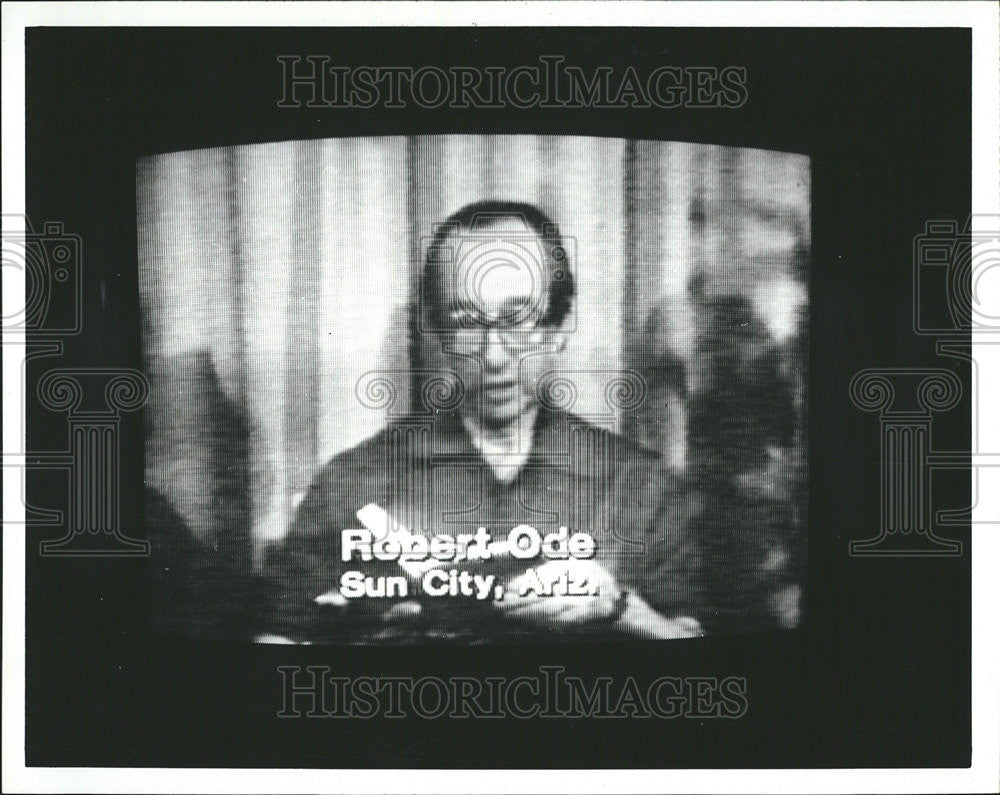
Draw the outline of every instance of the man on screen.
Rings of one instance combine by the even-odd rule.
[[[415,371],[413,412],[361,444],[334,457],[315,477],[285,541],[266,558],[265,570],[274,590],[260,618],[261,640],[303,642],[398,642],[436,639],[464,643],[512,640],[623,636],[675,638],[700,634],[693,583],[696,547],[685,532],[689,512],[683,495],[655,454],[618,435],[596,427],[559,407],[574,385],[558,365],[570,329],[575,288],[564,242],[555,224],[536,207],[512,202],[480,202],[457,211],[438,228],[427,248],[412,325]],[[535,551],[499,545],[489,553],[424,558],[408,566],[390,554],[373,555],[374,541],[396,529],[424,540],[436,536],[460,545],[473,537],[531,547],[532,540],[544,542]],[[363,528],[373,515],[387,518],[383,528]]]

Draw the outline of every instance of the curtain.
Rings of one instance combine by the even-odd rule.
[[[535,203],[556,221],[565,238],[578,289],[563,366],[577,389],[575,412],[661,451],[668,465],[683,473],[692,467],[692,400],[711,386],[714,363],[706,348],[724,308],[757,325],[757,345],[782,352],[779,365],[790,372],[799,405],[803,401],[810,191],[808,158],[798,155],[680,143],[573,137],[451,135],[427,137],[346,138],[255,145],[150,156],[136,165],[140,285],[144,314],[144,356],[153,391],[147,413],[146,486],[166,498],[196,537],[218,548],[227,544],[250,565],[265,544],[281,539],[314,472],[330,457],[370,436],[409,405],[411,353],[407,318],[424,247],[436,224],[468,202],[490,197]],[[365,401],[364,391],[374,372],[394,389],[392,400]],[[637,399],[608,404],[607,393],[616,384]]]

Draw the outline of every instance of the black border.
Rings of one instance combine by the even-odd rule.
[[[847,392],[852,374],[868,366],[942,367],[954,370],[969,391],[969,367],[935,355],[934,340],[911,331],[911,244],[929,219],[965,219],[971,210],[971,31],[964,29],[350,29],[30,28],[26,33],[26,211],[32,222],[60,221],[83,241],[83,334],[65,339],[65,354],[28,365],[28,449],[64,448],[66,427],[35,400],[37,380],[48,366],[141,367],[135,210],[135,159],[149,153],[231,144],[351,135],[463,132],[523,132],[681,140],[801,152],[812,157],[813,201],[810,370],[810,539],[807,623],[800,631],[667,643],[449,649],[258,647],[148,639],[144,630],[141,560],[39,558],[36,541],[62,534],[29,526],[27,561],[26,756],[28,765],[376,767],[947,767],[971,763],[969,534],[960,559],[861,559],[848,556],[848,540],[872,537],[879,526],[878,421],[852,407]],[[748,678],[749,712],[737,720],[278,720],[282,689],[277,664],[327,664],[346,674],[531,675],[543,664],[559,664],[578,676],[736,675]],[[634,65],[641,72],[665,65],[745,65],[750,98],[741,109],[609,110],[280,110],[281,73],[276,55],[316,53],[343,64],[516,65],[556,52],[581,67]],[[129,534],[142,537],[142,420],[125,415],[122,521]],[[968,401],[934,423],[934,445],[942,449],[969,450]],[[55,476],[30,473],[27,496],[32,505],[58,507],[66,484]],[[941,507],[969,505],[969,480],[965,472],[936,486]]]

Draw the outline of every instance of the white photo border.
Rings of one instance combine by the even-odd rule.
[[[3,74],[2,95],[3,212],[5,221],[25,211],[24,29],[34,26],[444,26],[601,26],[712,27],[724,20],[727,27],[964,27],[972,29],[973,65],[972,211],[975,216],[1000,213],[1000,152],[997,145],[1000,47],[997,3],[991,2],[374,2],[6,3],[2,9]],[[973,508],[972,609],[972,766],[968,769],[695,770],[489,770],[488,792],[770,792],[777,793],[902,792],[995,792],[1000,786],[1000,583],[1000,532],[983,522],[985,506]],[[222,769],[25,768],[24,760],[24,535],[15,528],[3,533],[3,792],[11,792],[358,792],[468,792],[468,770],[298,770]],[[24,449],[24,400],[20,392],[23,341],[4,340],[3,366],[4,450]],[[4,524],[24,522],[20,472],[3,468]],[[1000,405],[1000,371],[983,369],[974,375],[979,407]],[[986,449],[1000,449],[1000,416],[985,412],[972,420]],[[977,492],[1000,494],[1000,469],[981,472]],[[3,269],[4,295],[24,295],[24,275]],[[980,301],[1000,306],[1000,286],[995,278]],[[973,351],[982,351],[987,341],[984,334],[973,333]]]

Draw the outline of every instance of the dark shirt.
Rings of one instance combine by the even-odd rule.
[[[692,506],[679,483],[661,467],[658,455],[614,433],[598,428],[575,416],[540,410],[528,459],[512,482],[500,481],[478,453],[457,415],[444,413],[398,420],[370,439],[332,458],[315,477],[286,539],[266,556],[265,569],[273,594],[261,617],[260,630],[294,640],[317,643],[414,642],[433,640],[467,643],[512,640],[549,640],[609,634],[608,625],[587,625],[564,629],[542,628],[501,616],[491,602],[465,597],[426,597],[411,591],[407,598],[420,600],[423,610],[417,619],[398,626],[383,620],[382,614],[401,598],[352,598],[346,607],[324,607],[314,602],[318,595],[338,590],[342,573],[353,569],[372,576],[404,574],[396,561],[341,562],[341,532],[361,526],[355,511],[374,501],[416,535],[473,533],[482,525],[494,540],[505,540],[511,528],[528,523],[543,534],[565,527],[592,535],[596,542],[596,559],[623,586],[641,595],[664,615],[695,615],[693,586],[696,546],[686,532]],[[477,561],[476,571],[496,574],[501,582],[548,561],[544,559]],[[469,563],[456,563],[453,568],[473,570]]]

